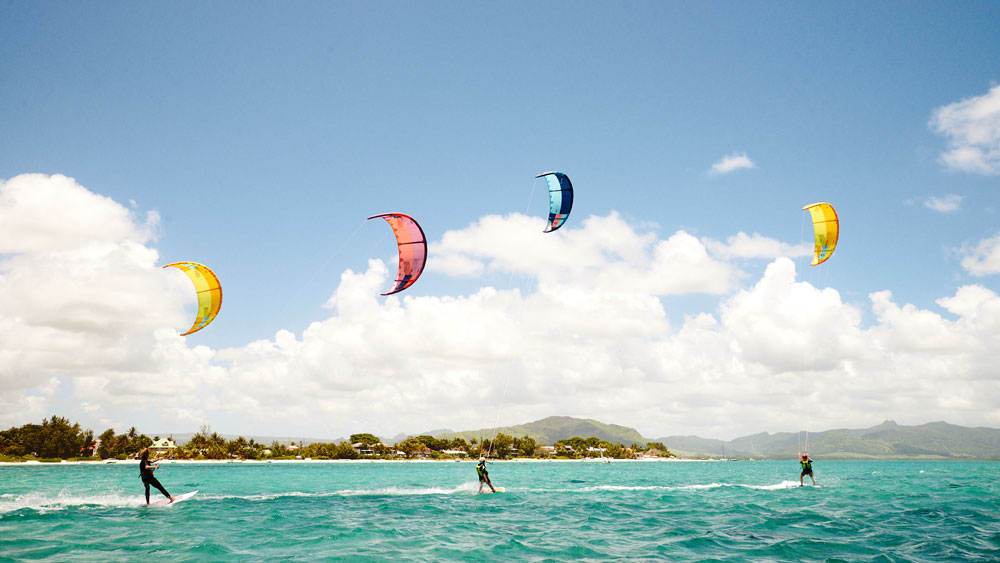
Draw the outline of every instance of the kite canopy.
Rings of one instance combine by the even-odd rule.
[[[567,220],[573,204],[573,189],[569,178],[561,172],[543,172],[535,177],[544,177],[549,188],[550,208],[548,224],[544,232],[554,231],[561,227]]]
[[[391,290],[380,295],[390,295],[401,291],[411,286],[420,277],[426,261],[426,240],[420,225],[413,219],[407,215],[398,213],[387,213],[368,217],[369,220],[378,217],[384,218],[389,224],[393,230],[398,243],[399,266],[395,284]]]
[[[815,235],[814,257],[811,263],[812,267],[820,264],[830,258],[836,247],[839,236],[839,219],[833,206],[828,203],[821,202],[804,206],[802,210],[809,210],[812,219]]]
[[[198,295],[198,312],[194,323],[188,331],[182,334],[182,336],[197,332],[212,322],[220,311],[222,300],[222,292],[220,283],[216,275],[207,267],[201,264],[192,262],[179,262],[167,265],[163,268],[176,267],[185,272],[194,284]]]

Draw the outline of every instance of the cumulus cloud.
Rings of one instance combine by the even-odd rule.
[[[869,298],[878,323],[863,327],[863,309],[843,301],[837,291],[797,281],[794,262],[781,257],[770,264],[758,282],[723,299],[718,310],[687,317],[680,326],[672,326],[660,301],[648,293],[610,293],[598,287],[577,286],[565,291],[543,286],[533,294],[487,288],[463,297],[372,297],[385,282],[386,266],[375,260],[364,274],[345,273],[333,298],[334,312],[328,319],[314,323],[300,336],[289,333],[217,354],[232,364],[231,375],[242,387],[217,388],[222,404],[262,417],[289,407],[303,417],[317,412],[342,433],[366,428],[384,433],[444,426],[463,429],[490,426],[503,396],[502,422],[517,423],[557,413],[598,418],[638,427],[652,437],[676,432],[725,433],[737,428],[828,428],[856,421],[943,419],[968,424],[1000,423],[992,405],[1000,396],[992,367],[1000,358],[1000,298],[985,288],[970,285],[938,303],[958,320],[893,300],[890,292],[874,292]]]
[[[148,352],[158,339],[157,329],[168,329],[158,334],[172,334],[170,327],[184,325],[184,305],[193,299],[190,291],[177,276],[166,275],[156,264],[157,252],[146,246],[156,221],[153,213],[142,223],[137,223],[126,208],[105,197],[94,194],[65,177],[28,174],[0,183],[0,236],[5,254],[0,254],[0,389],[28,388],[53,375],[88,375],[135,371],[149,366]]]
[[[154,212],[148,213],[143,224],[137,224],[130,211],[109,198],[96,194],[77,184],[73,179],[61,175],[23,174],[6,181],[0,180],[0,254],[67,250],[80,248],[80,241],[86,241],[89,245],[116,244],[125,241],[140,245],[151,238],[159,224],[159,216]]]
[[[1000,234],[993,237],[982,240],[975,247],[965,247],[959,251],[964,256],[961,262],[962,267],[966,269],[969,273],[975,276],[983,276],[993,274],[1000,273]]]
[[[30,390],[7,390],[0,386],[0,427],[18,426],[24,424],[26,420],[38,420],[51,414],[49,407],[51,399],[60,386],[60,381],[54,377],[44,381],[38,381],[34,389]],[[0,384],[4,378],[0,376]]]
[[[346,274],[331,301],[335,306],[334,316],[310,326],[299,339],[286,332],[274,340],[219,353],[233,364],[233,375],[253,388],[269,389],[257,405],[243,405],[266,412],[297,397],[306,396],[319,403],[341,426],[352,422],[386,431],[386,416],[411,429],[469,424],[485,426],[484,410],[493,410],[502,396],[509,376],[513,391],[507,400],[525,410],[544,412],[567,397],[589,389],[591,393],[608,386],[598,374],[615,372],[628,352],[637,350],[643,341],[669,329],[663,309],[656,297],[634,294],[613,294],[580,288],[567,292],[541,290],[528,296],[486,287],[471,295],[459,297],[391,297],[383,301],[373,297],[384,283],[384,265],[376,261],[365,274]]]
[[[428,269],[451,275],[478,275],[484,272],[512,272],[536,277],[541,288],[583,288],[615,293],[634,292],[663,295],[697,292],[720,294],[733,290],[740,273],[734,266],[710,256],[706,244],[684,231],[678,231],[666,239],[659,239],[655,233],[638,231],[615,213],[603,217],[587,217],[579,228],[565,227],[545,237],[537,237],[538,219],[515,214],[506,217],[487,216],[464,229],[446,232],[439,243],[433,243],[434,263],[428,262]]]
[[[958,211],[965,196],[953,194],[948,194],[942,197],[932,196],[924,200],[924,206],[931,210],[943,213],[949,213]]]
[[[733,153],[724,157],[712,165],[709,173],[718,175],[730,173],[742,169],[751,169],[756,167],[755,163],[744,153]]]
[[[676,433],[724,436],[755,430],[822,429],[892,419],[914,423],[942,419],[961,424],[999,425],[996,367],[1000,361],[1000,298],[984,286],[966,286],[938,300],[939,312],[896,302],[889,291],[872,292],[867,305],[845,302],[837,290],[799,281],[791,255],[802,250],[758,235],[737,234],[723,242],[696,238],[681,230],[663,237],[634,227],[615,214],[582,220],[578,226],[542,236],[538,219],[517,215],[489,216],[431,242],[436,273],[457,276],[518,273],[538,281],[527,291],[484,286],[466,295],[378,295],[393,274],[383,261],[372,259],[363,272],[345,271],[328,301],[327,312],[299,334],[283,330],[268,338],[221,350],[191,344],[177,333],[188,324],[183,309],[189,281],[160,269],[141,222],[133,217],[113,231],[70,243],[61,236],[30,235],[49,242],[23,247],[0,264],[0,423],[14,425],[46,415],[56,388],[80,401],[80,414],[108,421],[123,409],[136,409],[168,426],[148,429],[181,431],[224,419],[237,430],[334,437],[365,431],[384,434],[444,427],[467,429],[491,426],[500,412],[500,424],[519,423],[555,414],[589,417],[636,427],[650,438]],[[719,305],[672,322],[662,297],[695,293],[719,296]],[[747,275],[727,261],[733,258],[771,259],[763,275],[744,284]],[[88,212],[120,217],[121,207],[100,197],[84,198]],[[73,192],[84,188],[60,178],[35,177]],[[110,270],[122,279],[97,281]],[[156,312],[136,317],[135,307]]]
[[[947,137],[949,149],[941,155],[941,161],[950,168],[961,171],[992,175],[1000,174],[1000,85],[992,87],[986,94],[973,97],[938,108],[933,113],[929,126],[936,132]]]
[[[795,257],[808,256],[812,254],[812,248],[806,244],[793,245],[755,233],[751,235],[740,232],[735,235],[728,237],[725,243],[707,238],[702,238],[702,243],[710,250],[713,255],[724,258],[759,259],[771,259],[781,257]]]

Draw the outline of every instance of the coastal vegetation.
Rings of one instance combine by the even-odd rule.
[[[891,421],[866,429],[836,429],[823,432],[779,433],[758,433],[726,441],[688,436],[671,436],[655,439],[644,439],[635,429],[568,417],[551,417],[514,427],[475,430],[457,433],[445,430],[388,439],[369,433],[352,434],[349,438],[332,440],[316,439],[302,440],[222,436],[205,425],[196,434],[185,434],[167,454],[176,459],[451,459],[484,455],[492,459],[551,458],[555,459],[661,457],[752,459],[788,459],[807,449],[811,457],[825,459],[887,459],[1000,460],[1000,428],[968,428],[937,421],[918,426],[903,426]],[[0,461],[83,459],[126,459],[162,437],[142,434],[134,427],[121,434],[110,428],[95,438],[94,432],[57,415],[40,422],[0,431]]]
[[[49,419],[44,419],[41,424],[27,424],[0,432],[0,460],[5,461],[26,459],[55,460],[78,458],[90,458],[92,453],[93,435],[92,430],[82,430],[78,423],[70,424],[68,419],[54,416]]]
[[[443,438],[427,435],[409,436],[389,446],[372,433],[353,434],[348,441],[301,443],[272,441],[270,445],[240,436],[234,439],[227,439],[205,426],[185,443],[176,445],[170,436],[162,454],[174,459],[256,460],[262,459],[457,459],[483,456],[493,459],[538,458],[580,459],[598,457],[626,459],[649,455],[668,457],[674,455],[661,443],[632,443],[628,446],[593,437],[558,440],[552,445],[541,444],[529,436],[513,436],[499,432],[492,438]],[[142,449],[160,442],[160,436],[149,437],[133,428],[122,434],[108,428],[95,439],[94,432],[59,416],[54,416],[38,424],[29,424],[0,431],[0,461],[41,461],[123,459],[133,459]]]

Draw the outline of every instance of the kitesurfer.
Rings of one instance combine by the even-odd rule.
[[[492,492],[497,492],[490,480],[486,466],[486,461],[485,457],[481,457],[476,467],[477,474],[479,479],[479,488],[478,493],[482,493],[484,484],[489,486]]]
[[[145,497],[148,506],[150,499],[150,486],[157,488],[171,503],[175,500],[155,477],[154,472],[159,466],[153,464],[162,460],[162,458],[154,458],[151,462],[149,459],[149,452],[148,448],[144,448],[141,453],[140,470],[140,477],[145,487]]]
[[[801,454],[800,464],[802,468],[800,475],[800,486],[803,486],[803,482],[804,476],[808,475],[811,480],[813,485],[815,485],[815,480],[813,475],[812,464],[813,460],[809,458],[808,454]]]

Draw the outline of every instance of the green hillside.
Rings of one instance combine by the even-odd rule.
[[[648,440],[642,437],[637,430],[623,426],[603,423],[595,420],[560,416],[552,416],[534,422],[508,427],[496,428],[495,432],[515,437],[530,437],[538,443],[551,445],[558,441],[575,437],[595,437],[613,443],[619,443],[627,446],[635,443],[644,446]],[[440,439],[462,438],[466,440],[486,438],[493,438],[494,428],[446,433],[434,436]]]
[[[808,451],[812,456],[845,459],[1000,459],[1000,429],[986,428],[969,428],[941,422],[934,422],[916,426],[901,426],[892,421],[886,421],[879,425],[865,429],[838,429],[808,433]],[[693,436],[671,436],[658,439],[672,450],[699,455],[720,456],[724,445],[726,457],[791,458],[805,448],[805,433],[760,433],[727,441],[705,439]]]
[[[1000,429],[963,427],[942,422],[933,422],[916,426],[901,426],[892,421],[886,421],[879,425],[863,429],[837,429],[808,433],[808,453],[815,457],[833,459],[946,459],[950,460],[993,459],[1000,460]],[[576,437],[594,437],[614,443],[644,445],[651,441],[662,442],[673,452],[686,457],[727,457],[767,459],[792,459],[806,447],[806,434],[790,432],[753,434],[727,441],[690,436],[670,436],[656,439],[644,438],[633,428],[572,417],[554,416],[521,425],[497,428],[495,432],[517,437],[530,437],[540,444],[552,445],[558,441]],[[434,436],[438,438],[463,438],[467,440],[493,437],[494,428],[460,432],[445,432]]]

